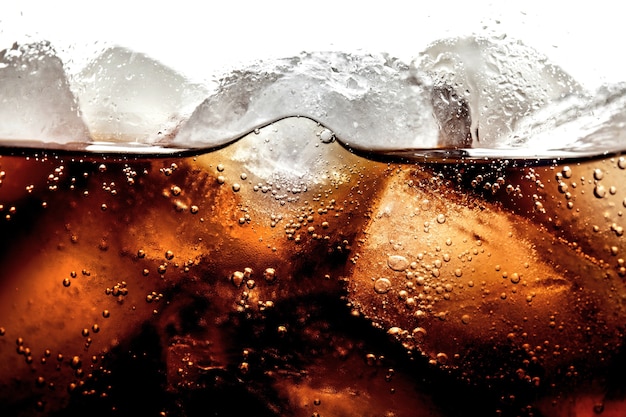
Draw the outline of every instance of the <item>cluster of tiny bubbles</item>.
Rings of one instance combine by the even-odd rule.
[[[158,293],[154,291],[151,291],[146,297],[146,301],[147,303],[158,302],[163,298],[163,294],[162,293]]]
[[[48,187],[49,191],[57,191],[60,180],[64,177],[64,171],[65,167],[63,165],[59,165],[61,166],[56,167],[53,172],[49,174],[47,179]]]
[[[17,208],[14,206],[10,206],[7,211],[7,214],[5,214],[5,220],[9,221],[10,220],[12,219],[12,215],[13,217],[17,212]],[[4,205],[0,204],[0,212],[4,211]]]
[[[253,272],[252,268],[248,267],[247,267],[242,271],[236,271],[232,273],[230,277],[230,281],[234,286],[238,288],[241,287],[244,282],[245,281],[249,281]]]
[[[124,297],[128,295],[128,291],[127,284],[125,281],[121,281],[112,287],[108,287],[104,290],[106,295],[110,295],[114,297],[117,297],[118,303],[122,303],[124,299]]]
[[[159,172],[166,176],[171,176],[178,168],[177,164],[175,163],[171,163],[169,167],[160,168]]]

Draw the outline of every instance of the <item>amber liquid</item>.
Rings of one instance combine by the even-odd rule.
[[[312,156],[302,159],[300,149],[274,139],[269,129],[217,151],[184,157],[137,157],[4,151],[0,161],[0,286],[0,415],[185,416],[439,416],[486,415],[519,416],[622,415],[626,413],[623,345],[626,266],[624,262],[623,212],[626,208],[626,161],[618,155],[592,159],[531,163],[520,161],[418,163],[408,160],[376,161],[357,156],[335,142],[314,144]]]

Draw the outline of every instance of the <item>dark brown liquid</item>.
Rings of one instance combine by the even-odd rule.
[[[249,136],[222,150],[192,157],[133,159],[120,157],[0,156],[0,254],[0,415],[190,416],[203,415],[300,416],[457,416],[461,415],[546,416],[594,415],[619,416],[625,413],[623,336],[626,300],[623,225],[626,161],[619,157],[528,166],[502,161],[477,165],[461,162],[445,165],[375,162],[353,155],[335,143],[320,144],[312,158],[301,160],[297,148],[286,150],[293,163],[271,157],[271,132]],[[257,156],[245,159],[240,152],[247,147]]]

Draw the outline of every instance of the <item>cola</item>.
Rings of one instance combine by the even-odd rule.
[[[4,148],[0,161],[2,218],[2,300],[0,304],[1,406],[3,415],[251,415],[282,416],[339,415],[452,416],[469,414],[514,416],[619,415],[624,411],[623,347],[624,287],[623,227],[625,159],[617,153],[595,158],[548,160],[450,158],[446,161],[416,160],[415,156],[362,155],[339,144],[325,126],[306,118],[286,118],[213,152],[147,156]]]
[[[307,52],[288,58],[254,63],[223,75],[213,86],[196,84],[147,55],[122,47],[107,48],[78,72],[69,72],[50,43],[16,44],[0,52],[0,352],[0,411],[1,415],[192,416],[206,415],[315,416],[557,416],[588,415],[621,416],[624,412],[624,211],[626,85],[618,84],[588,90],[536,51],[508,37],[471,37],[437,40],[408,63],[387,54]]]

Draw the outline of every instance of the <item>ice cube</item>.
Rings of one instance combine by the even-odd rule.
[[[77,76],[76,87],[84,117],[95,139],[113,142],[135,142],[150,144],[166,142],[169,133],[176,128],[182,119],[186,118],[207,94],[204,86],[190,83],[185,77],[146,55],[120,47],[113,47],[106,50],[82,70]]]
[[[173,141],[178,145],[186,147],[208,147],[220,145],[243,135],[258,127],[288,116],[304,116],[318,121],[332,129],[338,138],[355,148],[366,150],[386,150],[404,148],[428,148],[438,146],[438,129],[433,117],[429,93],[410,76],[409,67],[400,61],[384,55],[359,55],[343,53],[320,53],[303,53],[293,58],[257,63],[247,68],[230,73],[222,79],[216,92],[207,98],[194,112]]]
[[[518,120],[549,104],[566,96],[582,92],[582,88],[567,74],[536,51],[520,42],[502,38],[467,37],[441,40],[433,43],[412,63],[416,78],[427,84],[431,84],[434,90],[452,90],[457,97],[469,107],[469,117],[472,147],[491,148],[497,147],[507,141]]]
[[[52,144],[87,143],[90,139],[89,133],[81,117],[76,97],[72,94],[62,63],[48,42],[22,45],[14,44],[11,48],[0,51],[0,139],[9,143],[29,146],[36,142],[40,145],[44,142],[43,146],[48,147]]]
[[[554,150],[593,154],[602,152],[621,151],[626,140],[625,128],[626,124],[626,83],[600,87],[594,94],[582,96],[570,96],[565,99],[557,101],[546,107],[519,121],[509,140],[510,146],[524,147],[535,149],[548,144],[549,148]]]

